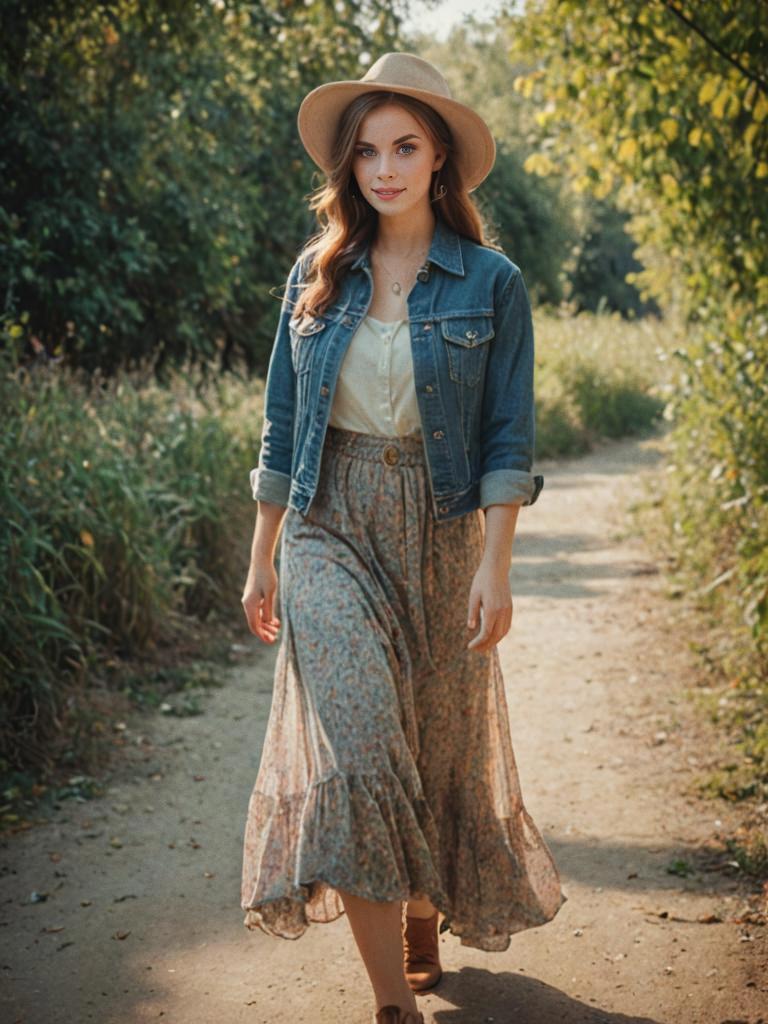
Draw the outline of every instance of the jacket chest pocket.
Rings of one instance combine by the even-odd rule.
[[[455,382],[473,387],[478,385],[482,379],[489,350],[489,342],[494,336],[493,317],[486,315],[464,315],[444,318],[441,322],[441,330],[445,345],[450,376]]]
[[[328,335],[336,326],[344,311],[337,303],[320,315],[305,314],[300,317],[290,319],[288,325],[293,366],[298,377],[310,372],[314,363],[316,353],[325,341]]]
[[[301,376],[311,370],[318,340],[317,336],[328,327],[329,321],[323,316],[305,315],[299,318],[292,318],[288,323],[292,363],[297,376]]]

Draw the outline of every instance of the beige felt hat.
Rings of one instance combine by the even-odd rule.
[[[369,91],[394,91],[414,97],[430,105],[443,117],[451,130],[455,146],[454,158],[466,191],[473,191],[485,178],[493,167],[496,153],[495,141],[487,124],[474,110],[452,98],[448,84],[439,70],[428,61],[414,54],[402,52],[388,52],[379,57],[361,79],[331,82],[320,85],[306,95],[298,111],[298,130],[306,150],[318,166],[328,174],[332,170],[331,154],[343,110],[354,98]]]

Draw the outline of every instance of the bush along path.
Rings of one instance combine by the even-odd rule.
[[[659,441],[610,441],[578,459],[540,463],[546,486],[536,507],[522,510],[511,569],[514,612],[512,628],[499,647],[505,674],[513,740],[526,803],[554,852],[569,900],[550,924],[513,936],[508,951],[490,954],[464,947],[447,932],[440,937],[445,976],[435,991],[419,999],[426,1019],[440,1024],[620,1022],[711,1024],[727,1021],[768,1022],[768,945],[754,880],[741,876],[720,838],[732,832],[742,811],[730,804],[698,797],[697,782],[718,742],[712,727],[688,699],[699,669],[674,617],[662,569],[634,527],[633,504],[652,496],[660,469]],[[344,916],[330,925],[314,925],[295,943],[244,930],[239,903],[242,833],[269,710],[275,653],[249,634],[244,624],[239,665],[221,670],[227,685],[202,697],[204,715],[128,716],[124,760],[111,772],[103,798],[62,801],[47,822],[2,837],[1,1017],[6,1021],[55,1024],[167,1021],[200,1024],[368,1023],[372,1008],[367,982]]]

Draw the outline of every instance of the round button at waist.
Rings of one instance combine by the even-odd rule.
[[[394,445],[387,445],[384,449],[382,455],[384,461],[390,465],[394,465],[398,463],[399,459],[399,449]]]

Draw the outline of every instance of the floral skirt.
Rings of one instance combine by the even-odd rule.
[[[504,685],[497,649],[482,653],[466,649],[477,630],[466,628],[469,590],[484,549],[480,511],[437,522],[432,516],[426,459],[420,434],[391,438],[328,426],[318,489],[306,516],[288,507],[280,541],[276,613],[281,621],[270,716],[245,826],[241,899],[245,927],[288,939],[300,938],[311,922],[332,922],[344,912],[339,890],[375,901],[401,901],[426,895],[444,916],[443,925],[465,945],[488,951],[507,950],[511,934],[551,921],[566,899],[552,855],[523,803],[510,733]]]

